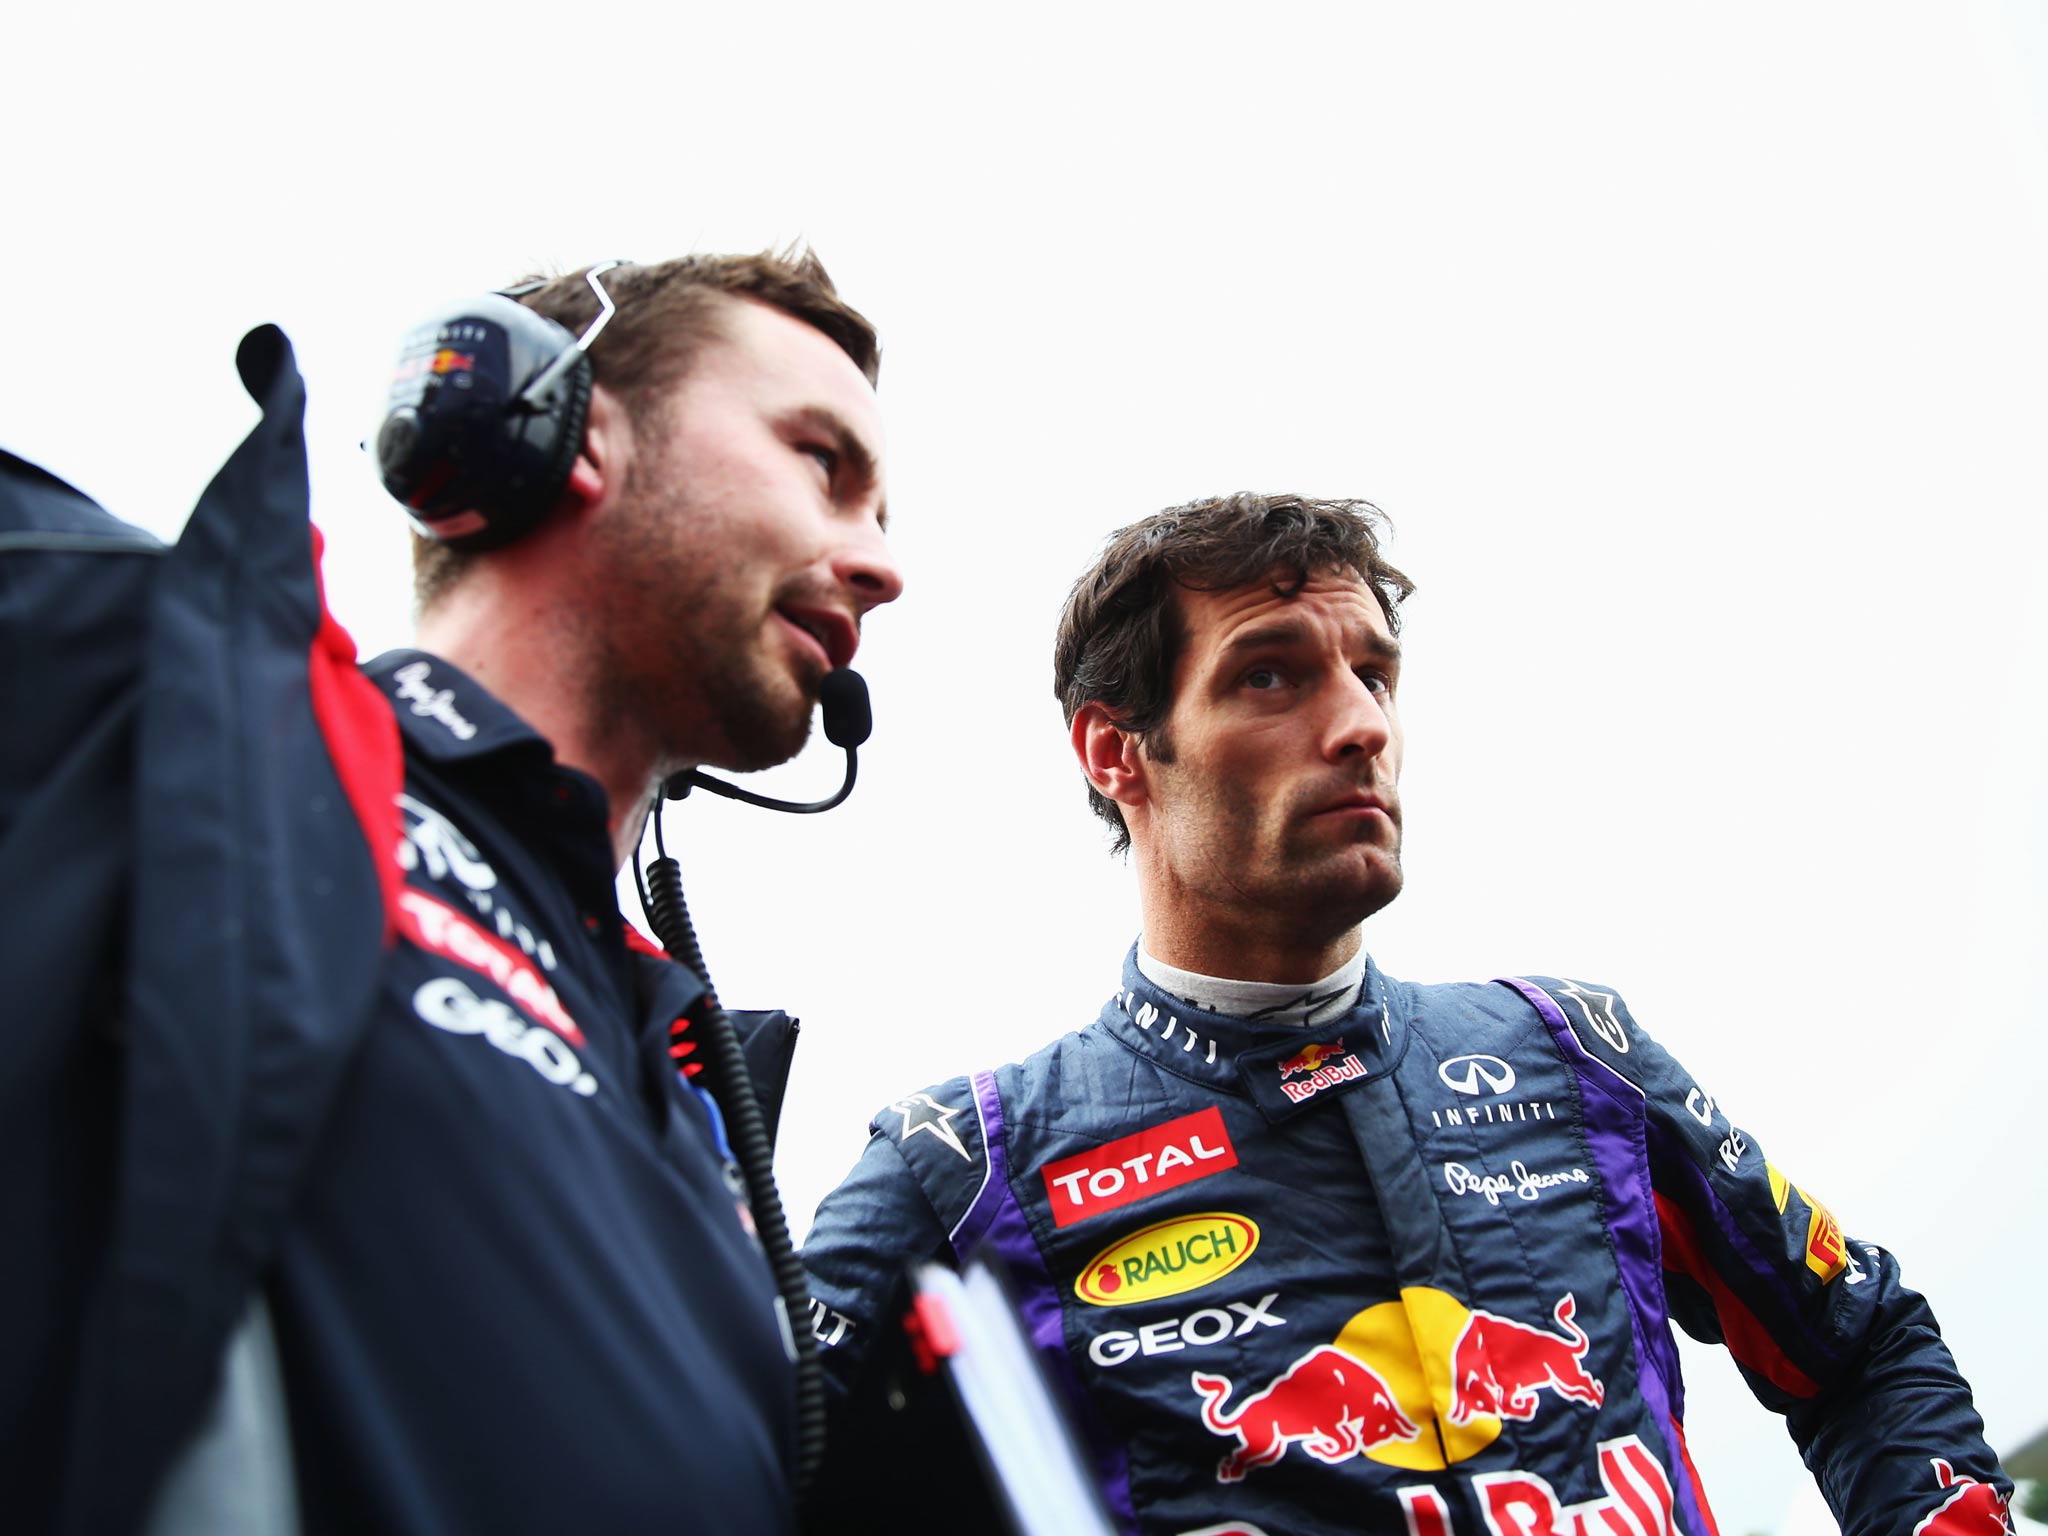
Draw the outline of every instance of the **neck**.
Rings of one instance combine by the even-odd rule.
[[[1243,981],[1306,985],[1333,974],[1359,953],[1363,933],[1357,925],[1334,936],[1307,932],[1274,932],[1270,913],[1207,912],[1197,915],[1160,909],[1164,904],[1140,902],[1147,952],[1178,970]]]
[[[416,645],[462,668],[549,742],[558,763],[587,773],[605,790],[615,863],[621,868],[633,851],[647,806],[658,789],[656,748],[629,710],[615,708],[578,626],[561,618],[577,610],[534,594],[539,590],[524,574],[533,559],[524,545],[500,551],[471,569],[419,619]]]

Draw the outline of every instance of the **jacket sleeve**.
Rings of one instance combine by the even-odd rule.
[[[1909,1536],[1939,1511],[1947,1513],[1927,1531],[1998,1530],[2012,1489],[1983,1438],[1983,1425],[1925,1299],[1904,1284],[1896,1257],[1873,1244],[1849,1237],[1824,1203],[1769,1162],[1762,1148],[1713,1096],[1640,1029],[1617,997],[1580,983],[1561,983],[1554,996],[1590,1054],[1639,1086],[1645,1097],[1647,1151],[1658,1220],[1667,1301],[1672,1317],[1695,1338],[1727,1346],[1758,1399],[1782,1416],[1846,1536]]]
[[[824,1532],[898,1524],[907,1488],[915,1487],[920,1506],[943,1508],[960,1529],[976,1529],[974,1511],[985,1512],[993,1529],[997,1519],[944,1383],[919,1361],[903,1322],[911,1306],[910,1271],[922,1262],[955,1262],[951,1234],[989,1173],[971,1084],[960,1078],[897,1101],[876,1115],[865,1151],[845,1181],[821,1203],[802,1253],[811,1284],[812,1316],[826,1381],[828,1438],[825,1459],[805,1499],[806,1528]]]

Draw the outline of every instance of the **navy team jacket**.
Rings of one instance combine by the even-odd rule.
[[[732,1192],[717,1116],[672,1070],[668,1027],[703,991],[695,976],[634,948],[616,910],[601,793],[480,687],[429,658],[403,654],[365,672],[320,599],[302,436],[303,387],[282,333],[266,327],[246,337],[236,361],[264,417],[209,488],[175,547],[166,549],[29,463],[0,457],[0,977],[8,991],[0,1115],[8,1236],[0,1263],[0,1471],[10,1529],[94,1532],[132,1530],[213,1396],[223,1345],[258,1287],[275,1317],[307,1530],[790,1529],[791,1377],[767,1267]],[[783,1018],[764,1037],[778,1083],[791,1026]]]
[[[1096,1021],[1017,1064],[936,1085],[884,1108],[853,1174],[823,1203],[804,1252],[835,1405],[826,1482],[844,1503],[884,1499],[907,1454],[875,1400],[904,1262],[993,1250],[1007,1268],[1041,1357],[1081,1418],[1106,1504],[1130,1532],[1323,1536],[1368,1529],[1445,1536],[1714,1536],[1713,1516],[1684,1450],[1683,1393],[1671,1323],[1729,1348],[1759,1399],[1781,1414],[1850,1536],[2000,1530],[2009,1491],[1930,1311],[1884,1250],[1846,1237],[1823,1204],[1771,1165],[1754,1139],[1636,1025],[1613,992],[1564,980],[1414,987],[1370,969],[1358,1008],[1310,1031],[1205,1014],[1159,992],[1137,971]]]

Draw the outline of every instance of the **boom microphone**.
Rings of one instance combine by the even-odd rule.
[[[662,787],[664,797],[675,801],[686,797],[693,788],[702,788],[720,796],[763,808],[797,814],[810,814],[832,809],[848,798],[854,786],[857,772],[856,750],[872,733],[872,714],[866,684],[859,674],[845,667],[829,671],[820,684],[820,703],[823,713],[823,728],[828,741],[846,750],[846,770],[843,784],[830,798],[802,804],[761,795],[693,769],[671,776]]]

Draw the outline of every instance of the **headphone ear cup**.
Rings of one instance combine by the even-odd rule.
[[[505,296],[493,294],[450,310],[414,329],[404,344],[375,444],[385,489],[409,508],[418,531],[459,549],[487,549],[520,537],[547,517],[561,494],[583,442],[592,385],[592,365],[563,326]]]
[[[579,358],[571,372],[569,391],[560,409],[553,460],[546,471],[541,517],[545,517],[558,502],[584,444],[593,389],[594,370],[587,356]]]

